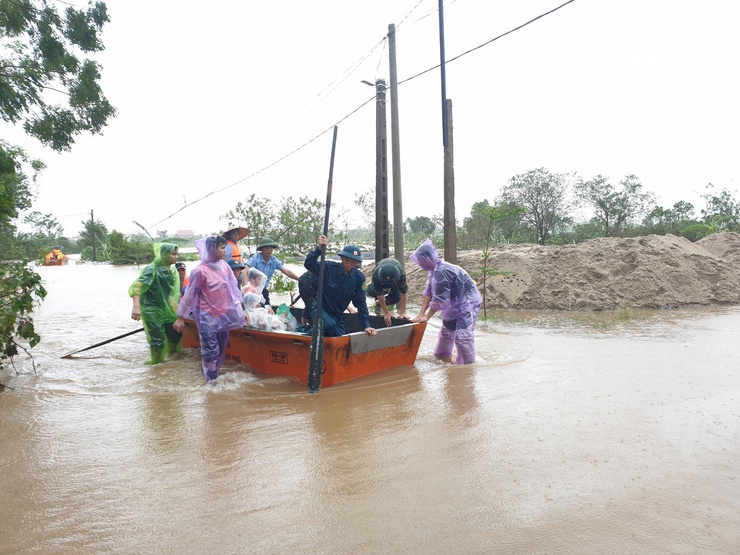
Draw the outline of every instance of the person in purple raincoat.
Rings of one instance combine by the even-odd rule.
[[[241,328],[244,323],[244,316],[241,296],[234,273],[224,259],[226,252],[226,241],[222,236],[199,239],[194,243],[202,261],[191,273],[188,285],[178,307],[178,320],[172,325],[177,331],[181,331],[185,324],[184,320],[191,312],[199,332],[202,355],[202,370],[207,382],[217,378],[221,367],[225,360],[229,330]]]
[[[457,349],[456,364],[467,364],[474,363],[476,358],[474,339],[474,330],[482,300],[481,296],[475,283],[466,271],[461,267],[441,260],[431,240],[427,239],[410,257],[415,263],[428,272],[428,278],[424,288],[422,305],[419,314],[412,322],[426,322],[438,311],[442,319],[442,323],[434,353],[436,357],[446,362],[452,362],[453,344]]]

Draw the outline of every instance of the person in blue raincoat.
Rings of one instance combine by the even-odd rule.
[[[475,362],[476,357],[474,339],[474,330],[482,300],[481,295],[475,283],[465,270],[461,267],[441,260],[431,240],[427,239],[410,257],[415,263],[428,272],[428,278],[424,288],[422,305],[418,316],[411,321],[416,322],[426,322],[438,311],[442,319],[442,324],[434,352],[434,356],[446,362],[452,362],[453,344],[457,349],[456,364],[470,364]]]
[[[360,250],[356,246],[347,245],[338,254],[342,262],[325,261],[321,317],[324,324],[324,337],[337,337],[345,334],[345,322],[343,314],[351,302],[357,310],[360,326],[369,335],[377,335],[377,330],[369,325],[369,316],[363,284],[365,280],[365,276],[357,267],[362,261]],[[319,239],[317,248],[308,254],[304,263],[305,268],[313,274],[319,276],[321,247],[328,244],[328,238],[322,235]],[[311,310],[311,315],[315,321],[317,315],[317,301],[313,300]]]

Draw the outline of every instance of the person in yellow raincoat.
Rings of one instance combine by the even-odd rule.
[[[182,350],[182,334],[174,329],[172,325],[177,319],[177,310],[180,299],[180,280],[175,267],[179,254],[177,245],[169,243],[154,243],[155,260],[144,268],[129,289],[129,295],[133,300],[132,319],[142,321],[150,348],[151,358],[146,364],[157,364],[165,361],[167,353],[174,353]]]

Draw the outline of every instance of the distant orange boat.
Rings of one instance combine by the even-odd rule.
[[[62,246],[55,246],[52,251],[46,254],[43,261],[43,266],[53,266],[64,265],[68,264],[68,259],[67,255],[62,252]]]
[[[382,317],[370,315],[370,324],[378,330],[378,335],[370,336],[360,330],[357,315],[345,314],[347,334],[324,339],[324,350],[322,386],[329,386],[379,372],[396,366],[413,365],[426,328],[426,323],[412,323],[408,320],[394,318],[391,327],[386,327]],[[227,348],[227,358],[246,364],[257,371],[275,375],[293,377],[303,384],[307,383],[310,356],[311,336],[292,332],[270,331],[242,328],[230,332]],[[194,321],[188,320],[183,332],[183,348],[200,348],[199,337]],[[300,322],[302,309],[292,308],[293,313]]]
[[[43,265],[46,266],[57,266],[66,265],[69,263],[69,259],[66,255],[62,258],[54,259],[46,259],[43,261]]]

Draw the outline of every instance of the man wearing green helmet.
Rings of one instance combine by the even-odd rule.
[[[386,326],[390,326],[392,319],[389,306],[398,304],[398,313],[401,318],[408,318],[406,311],[406,304],[408,287],[406,281],[406,276],[400,263],[394,258],[389,258],[379,261],[373,271],[371,281],[366,290],[367,296],[375,298],[383,313]]]
[[[269,294],[269,287],[270,281],[275,271],[280,271],[291,279],[298,280],[299,276],[295,274],[292,270],[284,266],[283,262],[276,258],[273,254],[274,250],[278,247],[277,243],[267,236],[261,241],[257,247],[257,252],[247,260],[244,272],[248,272],[250,268],[255,268],[264,273],[267,277],[262,293],[266,307],[270,305]]]

